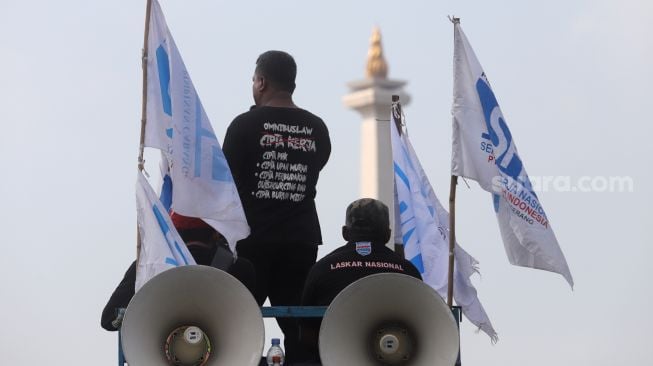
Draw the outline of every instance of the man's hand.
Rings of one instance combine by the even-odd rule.
[[[116,310],[117,314],[116,317],[111,323],[113,327],[117,330],[121,328],[122,323],[126,309],[122,308]]]

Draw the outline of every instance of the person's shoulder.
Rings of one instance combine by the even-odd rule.
[[[385,245],[374,245],[373,249],[379,251],[384,255],[389,257],[392,259],[403,261],[405,258],[396,252]]]
[[[320,259],[315,263],[314,267],[319,267],[326,266],[330,263],[334,261],[338,261],[341,256],[345,255],[348,251],[347,245],[346,244],[339,247],[337,248]]]
[[[304,115],[304,118],[308,120],[312,123],[318,124],[324,126],[326,129],[326,125],[324,121],[321,117],[314,113],[306,109],[299,107],[301,108],[297,108],[298,112]]]
[[[326,255],[314,263],[309,271],[305,285],[306,288],[313,288],[322,280],[325,273],[327,273],[333,260],[334,251]]]
[[[420,272],[416,266],[410,261],[406,259],[403,259],[404,264],[405,274],[412,276],[421,280],[423,279]]]
[[[234,138],[236,136],[242,136],[243,134],[247,135],[251,127],[255,124],[261,119],[258,114],[257,108],[251,108],[250,110],[242,113],[236,116],[229,125],[227,129],[227,136],[230,136],[230,138]]]
[[[232,124],[238,122],[251,120],[255,118],[260,113],[260,109],[258,108],[253,107],[249,109],[249,110],[238,115],[234,118]]]
[[[320,117],[307,109],[299,107],[298,106],[297,111],[300,113],[302,113],[311,118],[319,120],[322,120],[321,117]]]
[[[399,264],[402,264],[404,269],[406,273],[411,275],[415,277],[419,276],[421,278],[419,271],[412,262],[405,258],[401,255],[389,248],[385,246],[381,247],[383,248],[379,248],[382,252],[386,259],[394,261]]]
[[[352,251],[351,244],[347,243],[337,248],[325,256],[324,258],[338,256],[346,254]]]

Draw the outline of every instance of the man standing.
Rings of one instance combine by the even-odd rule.
[[[295,88],[296,64],[291,55],[281,51],[267,51],[258,57],[253,78],[253,97],[256,104],[251,110],[236,117],[227,130],[222,148],[238,189],[251,231],[250,236],[237,244],[237,254],[253,262],[257,272],[255,298],[261,306],[268,296],[272,305],[299,305],[301,294],[307,274],[317,257],[317,245],[323,243],[314,200],[319,173],[329,159],[331,146],[327,127],[320,118],[294,104],[292,97]],[[278,319],[279,325],[284,333],[287,361],[292,362],[298,339],[296,322],[288,319]]]
[[[345,223],[342,229],[342,236],[348,243],[330,253],[315,264],[309,274],[302,297],[301,304],[305,306],[328,306],[338,294],[350,284],[369,275],[386,272],[403,274],[422,279],[418,270],[408,261],[384,245],[390,238],[391,233],[388,207],[380,201],[369,198],[363,198],[353,202],[347,207]],[[302,347],[300,360],[308,365],[319,364],[318,337],[322,318],[305,318],[300,321]]]

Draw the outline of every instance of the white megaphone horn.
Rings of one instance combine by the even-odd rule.
[[[457,359],[459,347],[458,325],[451,311],[438,294],[424,282],[406,275],[393,273],[382,273],[365,277],[353,283],[343,290],[332,302],[324,315],[319,336],[319,350],[323,366],[341,366],[345,365],[366,366],[391,365],[414,366],[453,366]]]
[[[150,280],[135,294],[126,310],[121,330],[123,351],[129,366],[152,366],[167,365],[190,366],[255,366],[259,364],[264,344],[264,325],[260,309],[250,292],[235,278],[223,271],[208,266],[193,265],[179,267],[164,271]]]

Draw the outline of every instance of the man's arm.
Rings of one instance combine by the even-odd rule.
[[[113,322],[117,317],[117,313],[118,309],[125,308],[127,307],[131,299],[134,295],[135,290],[136,270],[136,261],[134,261],[126,272],[122,280],[114,291],[104,309],[103,310],[101,318],[101,327],[109,331],[115,331],[119,329],[119,324],[117,327]]]
[[[238,125],[238,118],[235,118],[228,128],[222,145],[222,149],[230,169],[232,175],[237,184],[240,180],[242,167],[244,166],[243,141],[241,129],[243,128]]]
[[[328,130],[328,129],[325,124],[324,127],[324,133],[325,137],[324,141],[325,142],[320,145],[321,153],[323,154],[322,165],[320,169],[324,168],[324,167],[328,161],[331,153],[331,145],[330,138]]]

